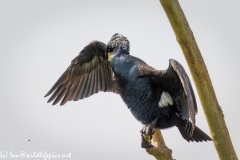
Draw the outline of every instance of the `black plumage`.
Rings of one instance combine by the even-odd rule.
[[[162,129],[169,128],[174,126],[178,127],[182,137],[188,141],[204,141],[211,140],[211,138],[198,128],[195,125],[195,115],[197,112],[197,105],[195,97],[189,78],[181,64],[171,58],[169,61],[169,67],[165,70],[158,70],[148,65],[143,61],[133,56],[129,55],[130,45],[126,37],[120,34],[114,34],[106,47],[104,43],[98,41],[94,41],[89,44],[81,51],[77,57],[72,60],[71,64],[45,96],[52,94],[48,102],[54,100],[53,105],[61,101],[61,105],[64,105],[67,101],[83,99],[92,95],[100,91],[118,93],[121,97],[135,118],[147,127],[157,128]]]

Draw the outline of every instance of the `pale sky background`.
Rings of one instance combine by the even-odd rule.
[[[69,65],[72,60],[86,44],[93,40],[100,40],[106,44],[114,33],[121,33],[129,39],[131,45],[129,53],[142,59],[150,65],[159,69],[164,69],[168,67],[168,59],[173,58],[180,62],[190,75],[188,67],[169,22],[158,0],[36,0],[0,0],[0,71],[1,75],[0,92],[1,97],[0,106],[0,152],[11,151],[17,154],[21,151],[25,151],[30,154],[34,151],[46,151],[50,153],[65,154],[71,152],[73,160],[114,160],[154,160],[155,158],[149,155],[140,146],[141,140],[139,131],[143,127],[131,114],[118,95],[111,93],[100,93],[83,100],[75,102],[69,102],[64,106],[53,106],[47,103],[48,99],[43,97]],[[239,92],[240,88],[239,57],[240,18],[239,0],[232,0],[226,1],[220,0],[179,0],[192,29],[208,69],[219,103],[223,110],[232,141],[238,156],[240,152],[240,132],[239,125],[240,119]],[[173,150],[173,157],[179,160],[216,160],[218,157],[212,142],[196,143],[189,143],[182,138],[176,127],[162,131],[167,146]],[[209,129],[197,96],[199,112],[197,116],[197,126],[210,135]]]

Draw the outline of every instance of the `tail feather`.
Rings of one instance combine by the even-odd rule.
[[[192,124],[191,122],[183,121],[182,123],[177,126],[183,138],[189,142],[190,141],[202,142],[203,141],[212,141],[212,140],[209,136],[196,126],[195,127],[193,131],[192,130]]]

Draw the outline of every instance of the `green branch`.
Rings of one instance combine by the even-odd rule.
[[[221,160],[236,160],[238,159],[232,144],[224,118],[222,110],[218,103],[211,81],[205,64],[192,32],[187,21],[178,1],[176,0],[159,0],[164,9],[174,31],[178,42],[183,52],[189,67],[199,95],[201,102],[210,130],[212,138],[213,138],[215,147]]]

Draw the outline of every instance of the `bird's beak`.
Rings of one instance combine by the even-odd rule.
[[[112,52],[108,52],[107,56],[108,54],[108,61],[111,61],[112,56]]]

